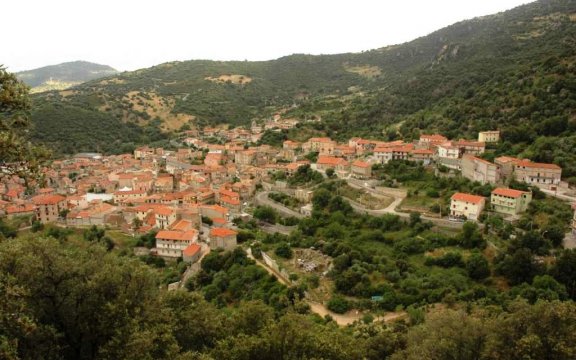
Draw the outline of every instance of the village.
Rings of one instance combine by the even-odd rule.
[[[279,179],[294,175],[302,167],[308,167],[327,177],[344,180],[352,187],[381,198],[390,198],[383,208],[366,207],[350,198],[355,210],[373,214],[394,213],[408,217],[409,211],[402,212],[402,203],[407,194],[401,189],[387,188],[374,179],[373,167],[397,160],[418,162],[429,169],[441,169],[443,173],[461,176],[474,182],[496,185],[489,198],[460,192],[451,195],[448,212],[431,219],[447,226],[461,226],[464,220],[476,221],[487,207],[511,221],[527,209],[533,193],[508,188],[507,184],[512,180],[537,187],[548,194],[568,201],[572,200],[568,185],[562,181],[562,170],[559,166],[506,156],[496,157],[492,163],[480,157],[490,145],[500,141],[500,131],[479,132],[477,140],[451,140],[439,134],[424,134],[414,142],[397,141],[387,142],[356,138],[349,139],[347,143],[339,143],[327,137],[314,137],[303,143],[285,140],[281,148],[256,144],[266,130],[277,131],[294,127],[299,121],[283,119],[278,115],[262,126],[254,123],[250,129],[205,128],[200,131],[191,130],[178,140],[176,151],[144,146],[136,149],[133,154],[105,156],[97,153],[82,153],[66,159],[56,160],[44,172],[47,185],[30,194],[19,178],[15,177],[2,184],[0,210],[7,219],[26,217],[43,224],[54,223],[65,227],[82,228],[94,226],[116,229],[131,236],[139,236],[154,231],[156,243],[149,254],[169,259],[182,259],[188,263],[195,263],[211,249],[234,249],[237,245],[237,223],[251,218],[255,207],[259,205],[273,206],[282,216],[306,217],[311,215],[313,188],[291,186]],[[272,190],[294,197],[304,205],[290,209],[268,197]],[[262,223],[262,229],[269,232],[289,231],[290,227],[275,227]],[[576,212],[571,227],[576,234]]]

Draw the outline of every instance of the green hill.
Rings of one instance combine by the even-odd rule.
[[[16,73],[17,77],[31,87],[33,93],[51,90],[62,90],[80,83],[112,75],[118,71],[107,65],[101,65],[84,61],[74,61],[35,69]]]
[[[323,123],[313,125],[331,136],[342,139],[353,134],[388,138],[417,136],[419,129],[442,132],[449,136],[475,136],[478,130],[500,128],[512,147],[547,143],[540,136],[561,136],[567,149],[576,141],[569,136],[576,129],[574,115],[575,103],[576,1],[549,0],[536,2],[494,15],[463,21],[407,43],[359,53],[314,56],[298,54],[263,62],[239,62],[197,61],[173,62],[88,82],[67,91],[54,91],[36,96],[33,119],[36,124],[34,138],[60,148],[69,140],[68,128],[61,126],[59,134],[51,134],[54,120],[78,128],[86,120],[78,114],[92,113],[135,133],[134,142],[146,141],[147,137],[135,125],[153,128],[165,134],[175,131],[185,124],[205,124],[226,123],[241,125],[288,106],[298,105],[288,113],[295,116],[322,115]],[[99,147],[104,151],[113,151],[110,132],[103,130],[88,134],[79,151]],[[61,116],[47,117],[56,105],[61,109]],[[94,130],[102,126],[98,121],[89,124]],[[558,162],[554,154],[548,154],[551,159]]]

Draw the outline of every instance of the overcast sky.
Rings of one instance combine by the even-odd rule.
[[[268,60],[295,53],[329,54],[367,50],[408,41],[459,21],[506,10],[530,1],[526,0],[275,0],[79,0],[2,0],[0,6],[3,35],[0,44],[0,63],[8,67],[10,71],[20,71],[68,61],[83,60],[109,65],[119,70],[134,70],[169,61],[197,59],[228,60]]]

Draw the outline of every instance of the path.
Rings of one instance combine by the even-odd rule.
[[[330,315],[335,322],[340,326],[345,326],[361,320],[365,314],[354,310],[344,314],[338,314],[329,310],[322,304],[306,298],[305,301],[310,306],[310,310],[322,317]],[[286,286],[291,286],[290,282],[271,268],[248,253],[248,257],[255,261],[257,265],[265,269],[270,274],[276,277],[279,282]],[[401,311],[403,312],[391,312],[383,316],[375,317],[374,321],[382,321],[387,322],[392,321],[406,317],[408,313]]]

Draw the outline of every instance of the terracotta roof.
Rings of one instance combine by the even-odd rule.
[[[237,232],[226,228],[212,228],[210,231],[210,236],[213,237],[224,237],[237,235]]]
[[[193,256],[200,252],[201,250],[201,246],[193,243],[186,247],[183,251],[183,255],[186,256]]]
[[[220,198],[220,201],[224,203],[236,206],[240,204],[240,202],[239,200],[235,198],[231,198],[227,196],[224,196]]]
[[[185,231],[191,228],[192,227],[192,223],[191,222],[187,220],[182,219],[174,223],[170,228],[170,230],[179,231]]]
[[[485,147],[485,142],[474,141],[462,139],[461,139],[453,143],[457,146],[466,146],[481,147]]]
[[[37,205],[53,205],[63,201],[67,199],[66,198],[62,196],[58,195],[39,195],[32,198],[33,203]]]
[[[446,141],[447,139],[447,138],[441,135],[437,134],[429,134],[431,135],[426,134],[422,134],[420,137],[421,141],[423,139],[428,139],[432,141]]]
[[[360,160],[357,160],[352,163],[352,166],[363,168],[366,168],[371,167],[371,164],[368,163]]]
[[[412,154],[432,155],[434,154],[434,152],[433,150],[423,149],[414,149],[413,151],[412,149]]]
[[[517,158],[506,156],[503,156],[496,158],[495,161],[505,164],[511,162],[514,163],[520,162],[523,161]]]
[[[481,162],[485,164],[494,165],[494,164],[484,159],[477,157],[474,156],[469,154],[465,154],[463,157],[463,159],[469,159],[473,161],[476,161]]]
[[[316,138],[311,138],[307,141],[312,142],[317,142],[328,143],[333,141],[329,138],[327,137],[314,137]]]
[[[154,212],[158,215],[165,216],[169,216],[173,214],[174,212],[175,211],[171,209],[166,207],[159,207],[154,210]]]
[[[162,230],[157,233],[155,238],[158,239],[172,240],[181,241],[192,241],[198,236],[198,230],[192,229],[184,232],[168,230]]]
[[[317,162],[317,164],[330,165],[343,165],[347,164],[346,160],[339,158],[328,156],[319,156]]]
[[[494,195],[498,195],[507,197],[516,198],[520,197],[524,194],[528,193],[528,192],[516,190],[515,189],[503,188],[497,188],[491,192]]]
[[[515,165],[520,167],[539,168],[555,170],[561,170],[561,167],[555,164],[543,163],[537,163],[526,160],[518,161]]]
[[[460,201],[478,204],[485,200],[485,198],[484,197],[470,194],[462,193],[454,193],[456,194],[452,195],[451,199],[456,201]]]
[[[34,205],[30,204],[20,204],[22,205],[17,205],[7,206],[6,209],[6,213],[9,214],[13,214],[30,212],[34,212],[36,208]]]

